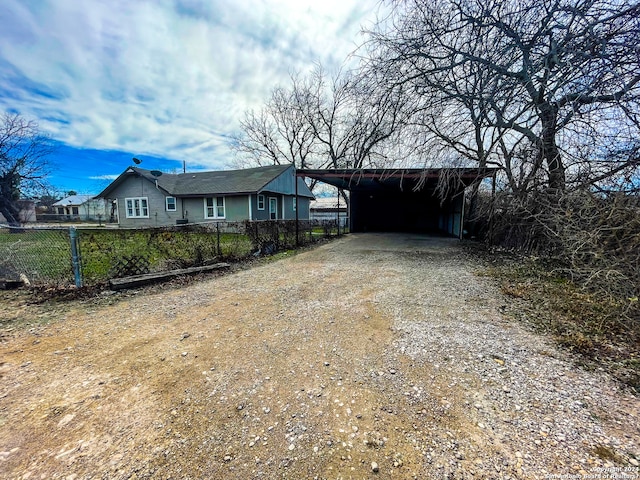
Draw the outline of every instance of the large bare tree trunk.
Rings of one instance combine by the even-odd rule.
[[[549,188],[553,191],[564,191],[566,184],[565,170],[556,140],[558,108],[554,105],[549,103],[544,103],[539,106],[542,129],[541,140],[542,155],[548,167],[548,176]]]

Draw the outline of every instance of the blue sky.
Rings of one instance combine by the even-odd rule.
[[[181,171],[183,159],[189,170],[228,168],[234,157],[228,143],[246,109],[260,108],[276,84],[287,84],[291,72],[307,72],[319,61],[329,70],[337,68],[362,40],[359,31],[375,22],[378,0],[64,0],[3,0],[0,10],[0,111],[14,112],[37,121],[57,146],[50,158],[51,168],[50,184],[62,191],[75,190],[81,193],[97,193],[128,166],[134,156],[143,160],[142,167],[167,171]]]

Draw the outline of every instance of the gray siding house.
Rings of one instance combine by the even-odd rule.
[[[123,227],[166,226],[187,223],[216,222],[234,222],[248,220],[296,220],[296,208],[299,220],[309,220],[309,205],[314,196],[301,178],[297,178],[293,165],[274,165],[270,166],[236,170],[199,172],[176,174],[167,174],[154,170],[147,170],[136,167],[129,167],[104,190],[97,197],[107,199],[113,205],[112,216]]]

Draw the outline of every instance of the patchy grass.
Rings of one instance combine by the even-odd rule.
[[[583,367],[591,369],[603,369],[632,390],[636,395],[640,395],[640,310],[637,300],[625,298],[618,299],[591,292],[554,272],[554,266],[544,259],[518,256],[502,252],[487,254],[486,259],[489,265],[481,274],[496,278],[504,294],[513,300],[502,308],[505,313],[525,323],[536,331],[549,335],[561,346],[577,354]]]
[[[22,273],[31,281],[37,282],[47,280],[52,283],[64,283],[73,278],[71,259],[71,251],[68,230],[54,229],[31,230],[25,229],[10,233],[6,230],[0,231],[0,277],[5,275],[9,278],[15,278],[18,273]]]
[[[251,243],[246,235],[234,233],[222,233],[217,236],[215,232],[167,231],[150,229],[137,231],[119,230],[106,231],[94,230],[84,230],[80,232],[80,247],[82,258],[84,279],[90,283],[104,281],[112,276],[112,270],[119,260],[134,256],[143,257],[147,260],[152,271],[170,268],[183,268],[189,266],[198,265],[217,259],[234,259],[246,257],[251,251]]]

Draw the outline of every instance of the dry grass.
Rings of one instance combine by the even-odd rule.
[[[577,353],[583,366],[590,369],[603,369],[632,390],[636,395],[640,393],[640,331],[638,324],[639,311],[637,301],[627,298],[615,300],[611,297],[591,292],[556,274],[552,267],[539,258],[518,256],[503,253],[486,256],[491,266],[482,273],[497,279],[503,293],[514,300],[504,307],[506,313],[524,322],[537,331],[551,336],[558,344],[571,351]]]

